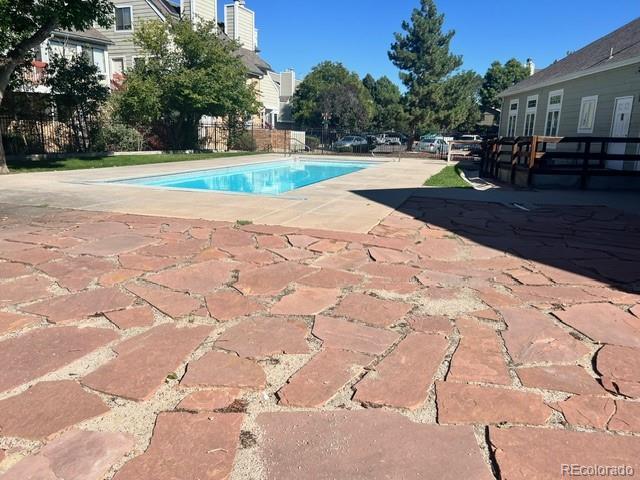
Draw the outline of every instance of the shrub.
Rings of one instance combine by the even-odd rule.
[[[144,144],[144,139],[142,134],[134,128],[128,126],[123,124],[111,123],[103,125],[97,129],[94,145],[95,151],[139,151],[143,150]]]
[[[320,144],[320,140],[318,137],[312,136],[306,136],[306,145],[312,150],[316,150]]]
[[[250,132],[245,131],[236,135],[232,138],[230,147],[232,150],[247,151],[257,151],[257,144],[255,140]]]

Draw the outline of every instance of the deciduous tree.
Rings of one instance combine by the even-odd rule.
[[[483,107],[488,107],[498,109],[501,107],[501,101],[498,95],[501,92],[529,76],[529,68],[513,57],[504,64],[498,61],[494,61],[486,72],[480,92],[480,100]]]
[[[111,23],[113,14],[113,4],[108,0],[0,0],[0,105],[11,78],[17,68],[31,60],[37,47],[48,38],[55,29],[71,30],[84,30],[96,23],[103,26],[107,26]],[[0,173],[7,173],[6,159],[1,137],[0,135]]]
[[[376,80],[372,75],[368,74],[363,80],[363,84],[370,93],[373,99],[375,108],[373,118],[371,124],[372,128],[379,131],[396,131],[401,132],[407,130],[407,117],[404,110],[402,94],[398,86],[391,81],[388,77],[384,76]]]
[[[169,20],[165,22],[156,21],[146,22],[138,27],[135,33],[135,42],[146,56],[146,60],[139,62],[132,70],[128,71],[121,91],[116,94],[116,108],[118,116],[131,125],[156,123],[171,127],[165,133],[170,136],[171,148],[189,149],[198,147],[198,124],[203,116],[237,118],[243,118],[258,111],[255,88],[247,82],[246,69],[237,55],[238,45],[220,37],[217,25],[213,22],[199,22],[195,25],[187,20]]]

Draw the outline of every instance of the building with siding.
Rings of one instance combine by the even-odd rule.
[[[640,137],[640,17],[624,26],[528,77],[500,94],[503,100],[499,134],[505,137],[513,137],[537,135],[554,136]],[[609,154],[636,153],[636,145],[620,143],[608,145]]]

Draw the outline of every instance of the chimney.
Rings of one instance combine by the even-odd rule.
[[[530,58],[528,58],[526,62],[526,66],[529,72],[529,76],[530,76],[534,75],[535,71],[535,65],[534,61]]]

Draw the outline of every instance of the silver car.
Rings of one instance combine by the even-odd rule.
[[[358,136],[346,136],[334,143],[334,147],[337,149],[360,147],[368,145],[367,141],[364,137]]]
[[[434,153],[438,153],[443,154],[448,152],[448,144],[444,138],[444,137],[437,135],[426,135],[422,136],[416,146],[416,150],[420,152]]]

